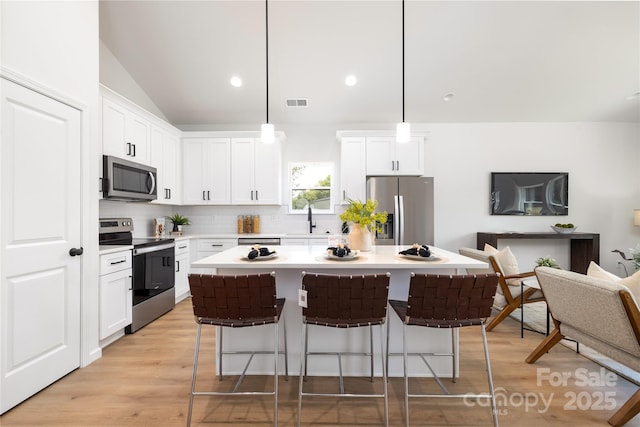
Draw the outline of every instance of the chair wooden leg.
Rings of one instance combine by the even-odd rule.
[[[550,335],[546,337],[526,359],[526,363],[532,364],[536,362],[542,355],[546,353],[554,346],[565,337],[560,333],[559,329],[554,329]]]
[[[488,332],[495,328],[495,327],[510,315],[515,309],[519,307],[519,302],[515,300],[505,306],[489,323],[486,327],[486,331]]]
[[[624,404],[608,421],[609,424],[615,427],[619,427],[624,425],[640,412],[640,390],[638,390]]]

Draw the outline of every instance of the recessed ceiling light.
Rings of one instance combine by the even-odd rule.
[[[357,78],[353,75],[348,75],[345,80],[345,84],[350,87],[356,85],[357,81]]]
[[[640,97],[640,91],[638,91],[626,97],[627,100],[633,100]]]
[[[241,78],[236,76],[232,76],[230,80],[230,84],[235,87],[241,87],[243,83],[242,82]]]
[[[452,101],[455,96],[456,95],[452,92],[448,93],[443,96],[443,101],[447,102]]]

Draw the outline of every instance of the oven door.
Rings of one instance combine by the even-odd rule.
[[[105,198],[111,199],[133,201],[148,201],[157,199],[157,190],[156,186],[157,170],[153,167],[110,156],[103,156],[103,194]]]
[[[175,282],[174,263],[174,243],[164,245],[159,245],[137,249],[133,250],[133,306],[137,305],[148,299],[153,297],[174,287]]]

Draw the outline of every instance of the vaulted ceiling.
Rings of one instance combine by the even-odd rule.
[[[640,90],[640,1],[467,1],[405,1],[405,113],[408,122],[523,122],[619,121],[640,122],[640,96],[631,96]],[[248,0],[226,1],[100,1],[100,36],[102,41],[173,125],[237,125],[264,122],[266,113],[266,79],[265,2]],[[269,0],[268,5],[269,121],[275,124],[305,124],[332,123],[339,127],[351,124],[396,123],[402,118],[402,4],[401,0]],[[308,107],[286,107],[286,99],[308,99]],[[228,81],[236,74],[245,82],[241,88],[232,87]],[[357,85],[348,88],[343,81],[348,74],[357,76]]]

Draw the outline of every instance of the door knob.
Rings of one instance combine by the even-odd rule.
[[[81,247],[79,248],[71,248],[69,251],[69,255],[72,256],[79,256],[83,254],[83,248]]]

